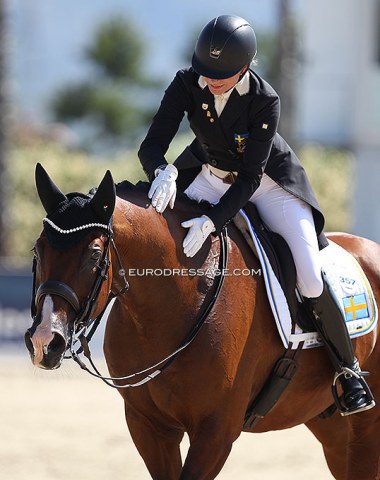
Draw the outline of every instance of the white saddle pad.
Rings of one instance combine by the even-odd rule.
[[[341,309],[346,320],[346,325],[352,339],[370,332],[375,328],[378,317],[378,312],[372,289],[366,276],[360,265],[352,255],[334,242],[329,241],[329,245],[320,251],[322,266],[330,285],[338,298]],[[292,323],[289,309],[285,295],[276,276],[273,271],[266,254],[247,216],[244,211],[240,211],[255,246],[261,265],[269,301],[282,342],[287,349],[290,343],[293,350],[298,347],[299,342],[304,341],[303,348],[317,347],[322,345],[317,332],[305,333],[298,326],[295,333],[291,333]]]

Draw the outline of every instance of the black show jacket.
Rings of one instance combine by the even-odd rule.
[[[213,208],[208,213],[218,232],[247,202],[259,185],[264,172],[287,191],[302,199],[312,206],[317,235],[322,232],[324,222],[324,218],[302,165],[296,155],[277,132],[280,109],[280,104],[278,96],[271,86],[251,70],[248,71],[250,83],[249,93],[241,96],[234,88],[219,118],[214,108],[214,98],[207,86],[203,89],[198,85],[199,75],[192,69],[179,70],[174,79],[167,89],[147,135],[142,143],[138,153],[142,166],[151,182],[154,177],[154,172],[156,168],[166,163],[165,156],[171,142],[177,132],[185,113],[196,138],[174,162],[179,171],[178,183],[185,188],[199,172],[203,163],[207,163],[227,172],[234,171],[238,173],[236,180]]]

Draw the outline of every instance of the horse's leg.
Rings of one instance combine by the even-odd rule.
[[[380,437],[379,433],[380,419],[380,413],[376,407],[375,409],[352,416],[349,420],[350,424],[349,433],[349,439],[347,457],[347,473],[346,480],[354,480],[358,479],[369,480],[380,480]]]
[[[324,419],[316,417],[305,424],[307,427],[321,443],[328,466],[335,479],[340,480],[346,479],[346,460],[347,456],[348,430],[348,426],[347,417],[342,417],[337,411],[331,417]]]
[[[204,419],[199,426],[196,431],[189,432],[190,444],[182,472],[178,480],[214,480],[224,465],[230,453],[233,443],[237,436],[231,435],[222,428],[224,421],[214,418],[210,420]]]
[[[343,417],[336,413],[330,418],[325,420],[317,418],[311,420],[306,425],[322,444],[328,465],[335,479],[340,480],[380,480],[380,438],[379,433],[380,415],[375,409],[372,411],[365,412],[347,417]]]
[[[179,445],[183,436],[183,432],[175,429],[164,428],[159,426],[159,422],[155,422],[144,416],[139,414],[133,410],[126,406],[126,418],[129,430],[136,447],[144,461],[148,469],[151,476],[154,480],[178,480],[182,469],[182,463]]]

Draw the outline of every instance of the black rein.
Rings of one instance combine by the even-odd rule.
[[[33,282],[32,317],[35,318],[37,305],[43,297],[49,294],[59,296],[68,302],[76,313],[76,318],[72,327],[68,348],[72,359],[83,369],[93,376],[99,378],[112,388],[122,388],[137,387],[151,380],[168,368],[181,352],[192,342],[207,318],[217,299],[223,284],[228,261],[227,231],[225,227],[219,236],[220,241],[219,274],[214,284],[214,291],[209,303],[202,305],[200,316],[189,333],[183,340],[180,346],[171,354],[156,364],[143,370],[124,377],[106,377],[101,374],[93,363],[89,347],[89,343],[97,328],[110,302],[117,296],[126,292],[129,287],[125,270],[122,265],[118,251],[114,242],[112,230],[109,226],[107,241],[99,267],[99,273],[89,294],[82,308],[76,294],[72,288],[63,282],[51,280],[44,282],[35,290],[36,261],[33,262],[33,271],[34,275]],[[110,263],[109,254],[111,244],[114,250],[120,267],[118,273],[123,279],[125,283],[121,290],[115,293],[110,293],[105,306],[100,314],[92,321],[90,317],[94,305],[100,293],[102,285],[107,276]],[[133,384],[115,385],[111,381],[123,381],[150,372],[144,379]],[[89,361],[94,371],[91,371],[79,356],[82,352]],[[76,351],[74,345],[78,339],[82,346]],[[91,326],[90,330],[86,336],[86,331]]]

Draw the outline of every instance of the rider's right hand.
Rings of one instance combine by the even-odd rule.
[[[155,173],[156,177],[152,183],[148,195],[151,200],[152,205],[158,213],[162,213],[169,203],[170,208],[173,209],[175,200],[177,188],[176,187],[176,180],[178,176],[178,170],[174,165],[168,164],[164,169],[160,168],[156,169]]]

